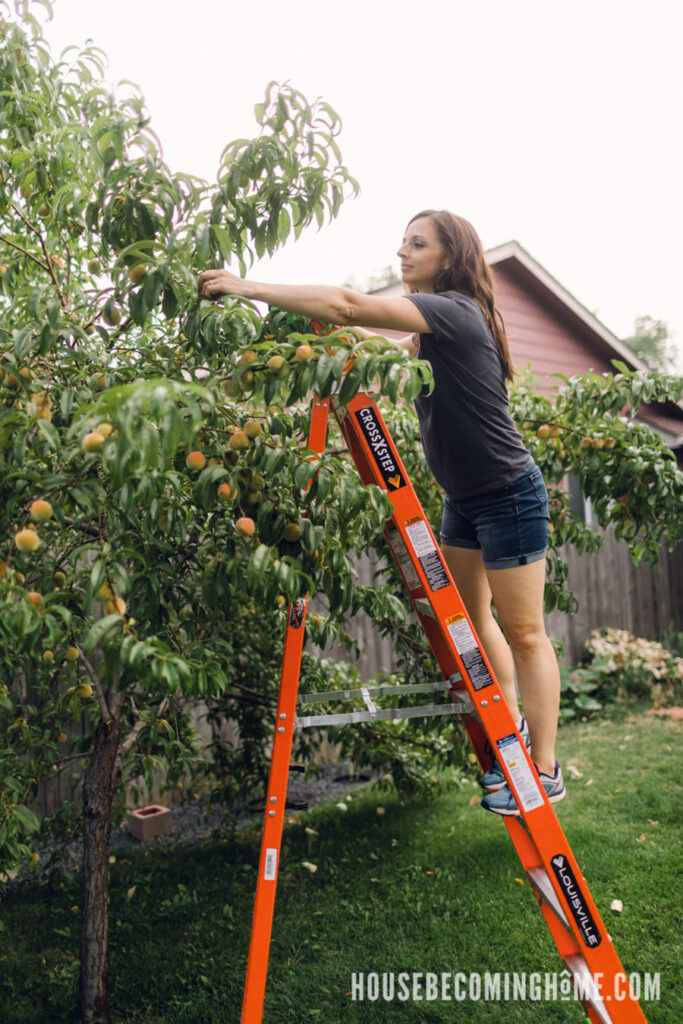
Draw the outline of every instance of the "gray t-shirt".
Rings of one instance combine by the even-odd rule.
[[[460,292],[449,291],[436,294],[418,293],[406,295],[418,307],[432,332],[420,335],[419,357],[431,362],[434,376],[434,390],[430,396],[418,396],[415,402],[426,459],[438,483],[452,499],[461,500],[501,489],[520,477],[533,466],[533,460],[509,414],[503,364],[492,333],[481,308],[475,300]]]

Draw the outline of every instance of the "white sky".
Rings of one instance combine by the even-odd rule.
[[[344,161],[363,188],[359,199],[347,201],[333,227],[308,233],[250,274],[258,280],[339,283],[352,277],[360,283],[392,262],[408,217],[424,207],[446,207],[470,219],[488,248],[514,238],[620,338],[631,333],[635,316],[644,314],[668,321],[681,347],[683,340],[683,115],[683,4],[675,0],[421,0],[416,4],[370,0],[252,0],[58,0],[46,33],[55,57],[64,45],[92,40],[109,55],[111,81],[127,78],[141,86],[170,167],[214,180],[222,147],[231,139],[257,134],[252,105],[262,99],[269,80],[289,80],[311,100],[322,95],[343,118],[341,145]]]

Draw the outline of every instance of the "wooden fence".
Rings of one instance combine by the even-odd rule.
[[[662,550],[660,561],[654,566],[647,562],[634,566],[625,544],[615,539],[610,530],[596,555],[579,555],[572,547],[563,552],[569,568],[568,581],[580,604],[575,615],[553,612],[546,620],[549,636],[561,641],[565,649],[565,659],[574,663],[580,658],[585,640],[592,629],[607,627],[624,629],[638,636],[650,638],[660,637],[672,631],[683,631],[683,544],[670,553]]]

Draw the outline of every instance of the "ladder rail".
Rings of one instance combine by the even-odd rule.
[[[302,650],[297,644],[289,647],[294,653],[289,667],[287,739],[290,748],[292,727],[326,726],[431,715],[460,714],[482,768],[488,768],[495,753],[517,801],[521,816],[503,819],[565,966],[581,986],[581,1003],[593,1024],[645,1024],[645,1018],[635,997],[611,1005],[609,1013],[594,977],[615,978],[624,971],[573,854],[533,766],[488,661],[372,394],[358,393],[343,407],[336,398],[314,402],[308,448],[319,453],[324,449],[328,411],[334,412],[362,482],[382,487],[393,507],[384,535],[446,682],[437,685],[417,683],[417,688],[377,686],[296,697]],[[269,823],[277,819],[281,836],[287,780],[282,763],[275,767],[275,750],[283,747],[274,742],[262,851],[241,1024],[261,1024],[276,878],[263,879],[268,864],[266,834]],[[416,693],[448,689],[453,703],[379,709],[372,698],[399,694],[390,690]],[[335,714],[295,715],[295,707],[329,700],[362,698],[366,709]],[[278,812],[267,806],[273,795],[282,798]],[[259,906],[259,890],[269,882],[266,899]],[[272,777],[278,778],[278,793],[271,793]],[[261,943],[252,949],[257,930]],[[298,635],[303,644],[303,627]]]
[[[384,487],[393,505],[388,542],[441,669],[446,676],[459,670],[475,708],[475,714],[486,738],[486,743],[472,741],[483,769],[489,767],[490,755],[496,752],[506,780],[518,802],[521,824],[529,842],[521,843],[515,826],[507,827],[525,871],[530,866],[543,866],[557,901],[567,914],[570,941],[575,947],[569,955],[583,956],[591,973],[613,978],[624,971],[568,842],[531,762],[465,607],[450,574],[373,396],[359,393],[343,407],[333,397],[332,407],[363,481]],[[629,1000],[613,1006],[613,1024],[643,1024],[645,1019],[636,1000]],[[554,926],[549,930],[564,959],[563,945]]]

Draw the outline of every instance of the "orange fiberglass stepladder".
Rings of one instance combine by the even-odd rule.
[[[459,713],[483,771],[489,768],[495,751],[522,815],[503,819],[562,959],[589,1020],[598,1024],[646,1024],[642,1010],[630,991],[621,964],[562,829],[540,783],[500,689],[380,413],[373,396],[360,392],[345,406],[334,398],[313,401],[308,442],[310,451],[324,452],[330,406],[335,414],[363,484],[375,484],[385,491],[394,508],[384,534],[444,677],[443,682],[398,686],[379,686],[298,696],[308,595],[290,604],[287,624],[251,938],[240,1024],[261,1024],[294,728],[335,726],[360,722]],[[373,697],[446,691],[452,700],[420,707],[378,708]],[[362,699],[366,709],[337,714],[297,716],[297,704]],[[619,1001],[601,993],[620,991]]]

